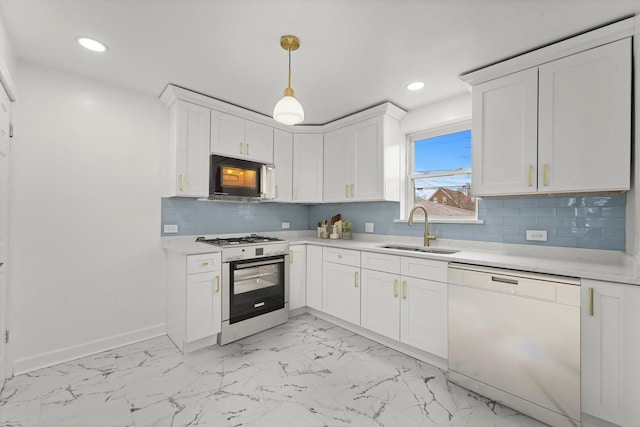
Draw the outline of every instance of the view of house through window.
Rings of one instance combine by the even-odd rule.
[[[410,139],[413,171],[409,170],[409,178],[413,199],[411,206],[419,204],[425,207],[431,219],[475,219],[477,201],[471,191],[471,131],[467,122],[464,126],[456,126],[457,130],[449,129],[439,133],[418,135]],[[415,219],[422,215],[420,210],[415,213]]]

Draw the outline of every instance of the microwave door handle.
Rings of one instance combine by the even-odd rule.
[[[229,193],[227,192],[213,192],[213,195],[229,195]]]

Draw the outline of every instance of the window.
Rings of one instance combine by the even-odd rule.
[[[432,130],[409,135],[408,146],[409,159],[408,164],[407,216],[410,209],[417,204],[424,206],[429,214],[429,220],[434,222],[461,221],[477,221],[477,200],[471,191],[471,137],[470,122],[466,121]],[[415,218],[423,218],[420,210],[415,213]]]

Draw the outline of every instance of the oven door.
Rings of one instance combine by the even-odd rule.
[[[236,261],[229,262],[228,287],[228,321],[232,324],[257,316],[284,308],[286,300],[285,273],[285,255],[248,260]]]

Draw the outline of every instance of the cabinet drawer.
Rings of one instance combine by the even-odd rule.
[[[442,282],[447,282],[447,268],[448,264],[447,262],[424,259],[408,257],[401,257],[401,274],[404,276],[408,276],[423,279]]]
[[[356,267],[360,267],[360,251],[350,250],[336,248],[324,247],[323,250],[323,260],[328,262],[332,262],[340,264],[348,265]]]
[[[213,254],[207,254],[191,255],[187,256],[187,274],[191,274],[207,272],[213,271],[221,269],[221,258],[219,253],[215,253]]]
[[[361,267],[367,269],[391,273],[399,274],[401,265],[400,256],[369,252],[361,252]]]

